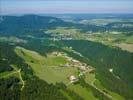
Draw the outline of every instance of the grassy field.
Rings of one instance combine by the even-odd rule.
[[[94,83],[95,86],[100,89],[106,91],[107,94],[111,95],[114,99],[115,100],[125,100],[123,97],[116,93],[109,90],[108,90],[104,87],[103,86],[100,82],[99,80],[95,80]]]
[[[78,84],[73,84],[75,85],[72,84],[68,86],[68,90],[69,89],[73,91],[83,98],[85,100],[98,100],[93,94],[91,90],[89,92],[89,89],[87,89]]]
[[[61,90],[60,91],[68,100],[72,100],[74,99],[65,92],[66,91]]]
[[[133,44],[121,43],[117,44],[114,45],[122,49],[123,50],[130,51],[128,52],[133,52]]]
[[[110,23],[117,22],[127,22],[127,21],[127,20],[115,18],[113,19],[107,18],[109,19],[104,18],[100,19],[99,17],[99,19],[97,18],[95,19],[86,20],[82,20],[78,23],[85,24],[90,24],[99,26],[104,25],[106,25]],[[133,22],[133,19],[129,19],[128,21],[130,22]]]
[[[27,50],[23,48],[19,47],[18,46],[15,50],[16,53],[25,60],[25,62],[31,66],[35,74],[36,75],[41,79],[42,79],[48,82],[48,83],[52,83],[55,84],[57,82],[65,82],[63,83],[68,84],[69,81],[68,78],[70,75],[78,75],[78,71],[77,68],[71,67],[62,67],[59,65],[64,64],[68,62],[65,57],[61,56],[55,56],[51,54],[48,54],[47,57],[42,56],[39,54],[33,51]]]
[[[96,74],[86,73],[85,77],[85,81],[90,84],[94,84],[92,83],[96,80],[95,75]]]
[[[50,34],[56,36],[54,35],[58,36],[60,36],[58,35],[65,37],[63,38],[67,38],[70,37],[68,38],[79,39],[84,39],[85,37],[80,31],[80,30],[72,28],[73,29],[68,28],[70,29],[63,27],[58,27],[55,29],[51,29],[46,31],[46,33]]]
[[[42,79],[48,82],[48,83],[52,83],[55,84],[57,82],[62,82],[66,84],[66,85],[69,84],[69,82],[68,78],[71,74],[72,75],[78,76],[78,72],[77,68],[73,67],[61,67],[60,64],[66,64],[64,63],[69,62],[62,56],[53,56],[52,54],[48,54],[47,57],[42,56],[39,54],[33,51],[28,50],[20,47],[17,47],[15,50],[15,51],[19,56],[25,60],[25,62],[31,66],[35,74],[36,75],[41,79]],[[89,91],[78,84],[74,85],[76,84],[72,84],[68,85],[68,89],[69,89],[73,91],[83,98],[85,99],[83,100],[88,100],[88,97],[91,100],[98,100],[93,96],[93,92],[92,94],[91,90]],[[66,93],[64,92],[66,91],[61,90],[60,92],[65,95],[68,99],[69,100],[74,100]]]
[[[66,84],[68,89],[73,91],[86,100],[97,100],[97,98],[95,97],[90,89],[87,89],[83,87],[79,84],[69,84],[70,82],[68,78],[69,76],[74,75],[78,77],[79,70],[77,68],[70,66],[71,67],[66,67],[60,66],[69,62],[63,55],[57,56],[56,56],[51,53],[47,54],[47,56],[46,57],[41,55],[38,53],[37,52],[28,50],[21,47],[17,47],[16,46],[15,51],[21,58],[23,58],[26,63],[30,65],[34,72],[36,76],[37,76],[41,79],[44,80],[50,84],[51,83],[56,84],[54,83],[61,82],[62,82]],[[124,100],[124,98],[117,94],[113,92],[108,90],[104,87],[102,85],[99,80],[98,81],[95,77],[95,73],[91,73],[87,72],[86,74],[85,72],[85,82],[93,86],[95,86],[102,91],[104,90],[106,91],[108,95],[113,96],[111,97],[116,98],[113,100]],[[72,99],[65,91],[61,90],[60,92],[66,96],[69,100],[73,100]]]
[[[103,91],[103,90],[107,92],[104,93],[110,94],[108,95],[113,96],[111,97],[115,99],[113,100],[126,100],[118,94],[107,89],[103,86],[99,80],[95,78],[95,74],[93,73],[86,73],[85,78],[86,83],[96,86],[97,88]]]
[[[94,41],[99,42],[103,44],[115,47],[118,47],[122,49],[123,50],[130,51],[128,52],[133,52],[133,36],[127,36],[124,34],[117,32],[112,32],[108,33],[102,33],[96,34],[98,33],[89,35],[87,39],[91,41]]]
[[[56,29],[52,29],[47,31],[47,33],[58,34],[74,34],[78,32],[78,29],[68,29],[64,27],[57,27]]]
[[[133,44],[133,36],[131,36],[126,39],[126,43]]]

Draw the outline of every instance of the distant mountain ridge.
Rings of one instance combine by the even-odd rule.
[[[46,16],[30,15],[25,15],[23,16],[4,16],[1,18],[0,27],[0,33],[9,34],[15,34],[21,32],[21,33],[25,32],[29,30],[35,30],[42,29],[53,28],[59,26],[65,26],[69,24],[63,21],[63,20],[53,17]]]
[[[37,31],[40,32],[40,29],[44,29],[44,30],[52,28],[61,27],[66,27],[79,29],[83,32],[91,31],[95,32],[96,31],[102,31],[104,30],[105,32],[105,28],[100,26],[92,25],[86,25],[77,23],[67,22],[61,19],[54,17],[45,16],[33,15],[26,15],[22,16],[2,16],[0,23],[0,34],[12,35],[14,34],[16,35],[28,33],[30,32],[31,33],[36,32],[37,34]]]
[[[112,23],[112,22],[104,26],[100,26],[91,24],[92,23],[85,25],[86,24],[76,23],[65,21],[57,16],[57,19],[56,17],[52,17],[45,15],[47,16],[41,15],[24,15],[22,16],[1,16],[0,19],[0,34],[9,35],[20,35],[24,34],[43,33],[45,32],[40,30],[45,30],[53,28],[62,27],[66,27],[70,28],[79,29],[82,33],[95,32],[103,32],[101,33],[108,31],[114,31],[130,33],[132,32],[132,27],[118,27],[121,26],[126,23],[125,22],[117,23]],[[87,18],[93,17],[95,15],[92,15],[89,17],[89,15],[88,14]],[[124,16],[122,17],[117,16],[117,17],[122,18],[124,17],[125,18]],[[129,22],[127,23],[132,25],[132,23]],[[119,26],[117,27],[112,27],[114,26]],[[130,14],[129,18],[131,16]],[[97,17],[98,19],[98,16]],[[118,25],[119,24],[121,25]]]

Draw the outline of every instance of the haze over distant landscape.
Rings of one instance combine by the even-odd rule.
[[[30,13],[35,14],[52,13],[133,13],[133,0],[0,0],[0,14],[28,14]]]
[[[0,100],[133,100],[133,0],[0,0]]]

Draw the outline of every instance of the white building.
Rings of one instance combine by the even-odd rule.
[[[78,77],[77,79],[74,75],[71,75],[69,78],[70,82],[73,83],[77,82],[78,81]]]

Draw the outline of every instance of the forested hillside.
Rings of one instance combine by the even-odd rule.
[[[75,15],[73,20],[69,20],[52,17],[35,15],[11,16],[1,16],[0,21],[0,100],[133,100],[133,55],[132,48],[133,44],[132,27],[133,23],[131,17],[121,16],[112,17],[101,15],[96,15],[98,14],[87,17],[89,15],[84,15],[83,18],[77,15]]]
[[[78,23],[68,22],[58,18],[46,16],[30,15],[25,15],[23,16],[2,16],[0,22],[0,34],[9,35],[13,34],[18,36],[21,35],[30,34],[34,35],[38,33],[39,35],[43,33],[44,35],[44,30],[51,29],[58,27],[64,27],[80,29],[81,32],[89,32],[87,31],[94,32],[98,32],[115,31],[119,31],[128,32],[128,33],[132,32],[132,27],[119,27],[126,23],[129,24],[133,24],[128,22],[110,23],[104,26],[100,26],[91,24],[91,23],[86,25]],[[117,27],[112,27],[115,26]]]

